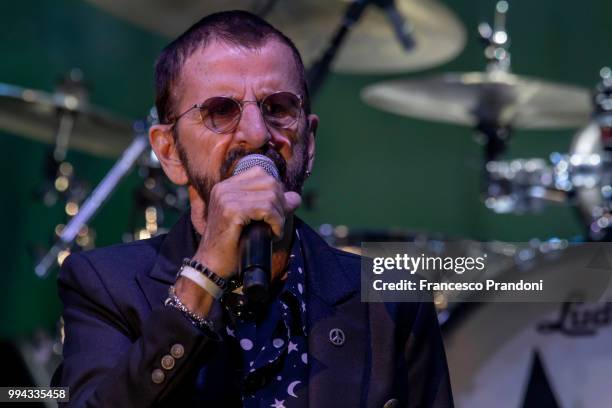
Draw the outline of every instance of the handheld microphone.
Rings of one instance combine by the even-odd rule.
[[[271,278],[272,238],[272,232],[270,226],[262,221],[253,221],[243,229],[240,241],[240,256],[239,269],[243,282],[243,291],[249,302],[262,303],[267,301],[269,297],[269,286]],[[253,167],[258,166],[262,168],[276,180],[280,180],[278,170],[272,160],[266,156],[259,154],[250,154],[239,160],[234,170],[233,175],[239,174]]]

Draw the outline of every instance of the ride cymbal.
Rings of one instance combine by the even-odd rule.
[[[439,65],[452,59],[464,48],[466,40],[465,28],[453,13],[440,3],[433,0],[395,0],[396,7],[410,24],[416,44],[412,50],[406,51],[397,39],[391,24],[382,10],[373,5],[367,7],[362,17],[349,33],[332,66],[336,71],[361,73],[381,73],[413,71]],[[240,9],[259,14],[293,40],[300,51],[306,66],[310,66],[322,53],[342,19],[349,2],[337,0],[319,0],[235,1],[159,0],[152,2],[145,0],[87,0],[112,14],[153,32],[172,38],[176,37],[205,15],[224,10]]]
[[[519,76],[501,71],[489,72],[453,73],[417,79],[387,81],[366,87],[362,92],[362,99],[371,106],[403,116],[470,126],[475,126],[480,122],[526,129],[553,129],[579,127],[587,122],[592,111],[589,91],[583,88],[550,82]]]
[[[19,135],[25,137],[48,143],[54,143],[58,124],[58,115],[61,111],[74,115],[74,125],[70,133],[69,148],[78,150],[102,157],[117,157],[129,144],[133,136],[132,126],[130,121],[116,117],[101,109],[93,106],[73,95],[62,93],[49,93],[0,83],[0,128]]]

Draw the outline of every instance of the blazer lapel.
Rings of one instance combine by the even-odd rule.
[[[168,287],[175,282],[176,275],[184,257],[192,257],[196,249],[196,239],[195,232],[192,226],[189,211],[187,211],[172,228],[163,240],[157,257],[153,267],[150,271],[144,271],[136,276],[136,278],[144,293],[147,299],[151,309],[161,306],[168,295]]]
[[[309,359],[309,405],[319,407],[337,407],[340,400],[342,406],[353,407],[360,407],[367,378],[368,357],[369,353],[367,307],[359,299],[359,274],[344,268],[337,255],[318,235],[302,222],[298,220],[297,225],[302,242],[306,268],[307,282],[306,290],[307,300]],[[337,334],[339,329],[344,335],[344,344],[334,345],[330,339],[330,333]]]

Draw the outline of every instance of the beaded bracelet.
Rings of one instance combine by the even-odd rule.
[[[199,328],[207,328],[214,332],[214,325],[212,321],[206,318],[191,311],[182,303],[178,297],[175,292],[174,286],[169,286],[169,297],[164,301],[165,306],[173,307],[173,308],[177,309],[183,313],[193,325]]]
[[[184,266],[189,266],[195,269],[201,273],[209,279],[225,292],[228,287],[227,280],[219,276],[208,268],[196,260],[188,258],[184,258],[183,263]]]

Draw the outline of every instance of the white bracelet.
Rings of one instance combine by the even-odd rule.
[[[223,290],[207,277],[194,268],[187,265],[183,265],[180,271],[180,275],[192,281],[210,294],[217,300],[221,298],[224,294]]]

